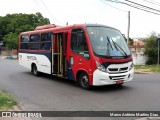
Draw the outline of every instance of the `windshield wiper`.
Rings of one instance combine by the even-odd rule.
[[[128,56],[126,52],[115,42],[114,42],[112,38],[110,38],[112,41],[116,49],[119,51],[118,49],[119,47],[121,50],[120,52],[125,55],[126,56]],[[118,48],[117,47],[118,45]],[[124,53],[122,53],[122,52],[123,52]]]
[[[108,43],[107,44],[107,48],[108,56],[110,57],[109,44],[110,44],[112,51],[113,49],[113,48],[108,37],[106,36]]]

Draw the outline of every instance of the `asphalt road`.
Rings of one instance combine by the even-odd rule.
[[[38,77],[32,75],[29,70],[23,67],[18,65],[18,60],[5,60],[0,57],[0,89],[4,89],[8,91],[14,95],[24,110],[41,111],[39,110],[54,111],[95,111],[153,111],[160,111],[160,74],[135,74],[134,80],[125,84],[121,87],[114,86],[110,86],[94,87],[91,91],[84,90],[79,87],[75,85],[75,83],[69,80],[57,78],[53,76],[43,74],[42,76]]]

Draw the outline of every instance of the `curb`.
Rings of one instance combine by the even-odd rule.
[[[153,72],[133,72],[136,74],[153,74]]]
[[[17,59],[17,56],[2,56],[3,59]]]

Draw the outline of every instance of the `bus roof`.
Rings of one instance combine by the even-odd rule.
[[[59,26],[52,24],[46,24],[48,25],[38,26],[32,31],[21,32],[20,34],[22,35],[27,34],[35,34],[41,32],[45,32],[56,31],[54,32],[58,31],[56,32],[68,30],[70,29],[73,29],[75,27],[107,27],[115,29],[115,28],[109,26],[98,24],[77,24],[66,26]]]

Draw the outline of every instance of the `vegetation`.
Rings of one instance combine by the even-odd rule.
[[[129,45],[132,46],[133,44],[133,39],[131,38],[129,38]]]
[[[128,41],[130,46],[132,46],[134,41],[133,40],[133,39],[129,37],[129,41]],[[125,35],[123,34],[122,34],[126,42],[127,42],[127,39]]]
[[[10,32],[9,34],[8,32],[8,34],[4,36],[4,42],[6,43],[6,47],[9,49],[17,49],[18,45],[17,43],[18,41],[18,35],[15,33]]]
[[[156,65],[134,65],[135,71],[136,72],[153,72],[160,73],[160,66]]]
[[[17,102],[15,100],[8,92],[0,90],[0,110],[7,110],[13,106],[17,104]]]
[[[35,14],[7,14],[6,16],[2,17],[0,15],[0,41],[3,41],[7,48],[10,49],[15,49],[17,48],[18,36],[21,33],[19,32],[29,31],[35,29],[35,27],[50,23],[49,19],[43,17],[41,13],[37,13]]]
[[[156,44],[156,38],[157,40],[156,33],[152,33],[148,38],[144,39],[145,43],[145,54],[147,54],[149,58],[147,62],[145,63],[149,65],[150,65],[158,63],[157,62],[157,58],[158,48]]]

